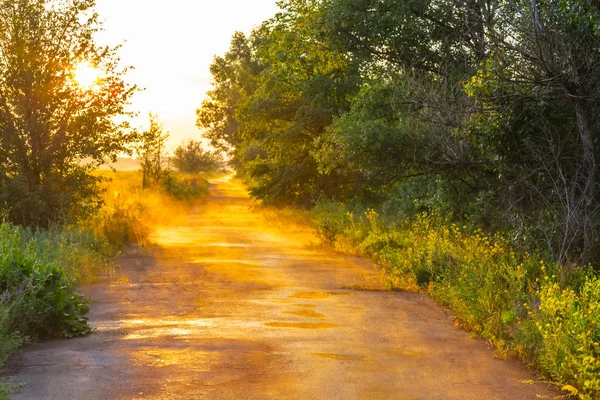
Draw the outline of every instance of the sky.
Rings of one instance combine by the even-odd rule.
[[[132,101],[132,109],[141,113],[133,126],[148,127],[148,112],[156,113],[170,135],[169,145],[171,150],[187,139],[199,140],[202,132],[195,126],[196,112],[210,87],[209,67],[215,55],[222,55],[228,50],[231,37],[237,30],[247,34],[256,26],[277,13],[276,0],[97,0],[96,9],[104,23],[104,31],[97,36],[99,44],[124,45],[118,52],[123,65],[136,67],[126,76],[128,81],[146,89],[135,95]]]

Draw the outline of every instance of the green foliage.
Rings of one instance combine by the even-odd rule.
[[[87,215],[98,208],[98,178],[91,173],[100,165],[126,151],[126,144],[132,140],[127,123],[119,123],[115,117],[130,114],[125,108],[136,89],[122,80],[126,71],[118,66],[117,48],[96,45],[93,37],[103,26],[94,10],[95,0],[77,0],[66,2],[47,0],[11,0],[0,3],[0,120],[0,207],[10,220],[21,225],[47,227],[56,222],[73,221],[78,217]],[[99,78],[90,86],[85,86],[76,80],[76,70],[83,62],[98,70]]]
[[[42,336],[58,336],[73,337],[87,334],[91,330],[85,316],[88,310],[87,302],[75,290],[76,282],[86,279],[88,273],[96,273],[107,265],[107,258],[95,249],[102,249],[105,245],[95,240],[91,235],[75,230],[34,231],[17,227],[7,223],[1,223],[0,231],[0,363],[4,362],[8,354],[19,347],[30,338]]]
[[[217,151],[209,151],[204,149],[201,142],[190,140],[185,146],[181,145],[177,147],[171,160],[176,169],[184,173],[190,173],[209,172],[219,170],[223,165],[223,158],[221,152]]]
[[[0,400],[10,400],[10,393],[16,390],[21,388],[25,385],[21,384],[19,384],[13,385],[15,384],[10,384],[0,383]]]
[[[554,380],[568,385],[576,390],[570,390],[582,399],[591,400],[600,395],[600,279],[596,277],[588,277],[581,288],[577,291],[569,287],[565,288],[546,276],[540,290],[540,304],[539,309],[533,311],[533,319],[540,333],[543,344],[539,352],[539,361],[542,369],[548,372]]]

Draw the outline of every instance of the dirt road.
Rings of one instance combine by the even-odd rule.
[[[267,219],[258,211],[252,211],[244,187],[228,179],[213,182],[207,204],[198,207],[180,224],[157,231],[156,246],[150,254],[132,251],[120,257],[119,276],[113,282],[86,286],[81,290],[94,300],[89,318],[96,331],[88,337],[46,342],[27,348],[12,359],[5,377],[14,382],[24,382],[26,386],[14,394],[14,399],[88,400],[93,399],[488,399],[535,399],[537,395],[553,397],[557,394],[541,384],[524,384],[521,380],[534,379],[519,363],[498,360],[481,340],[470,339],[470,334],[454,328],[450,317],[431,300],[414,293],[344,290],[377,273],[370,263],[355,258],[327,254],[309,245],[315,239],[295,226]]]

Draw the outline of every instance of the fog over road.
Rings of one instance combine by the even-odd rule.
[[[182,221],[156,231],[155,246],[149,251],[128,251],[117,260],[121,266],[112,282],[84,286],[81,290],[96,301],[91,305],[90,320],[96,331],[90,336],[69,340],[47,341],[25,349],[13,357],[5,374],[12,382],[23,382],[27,385],[13,395],[15,399],[87,400],[92,399],[506,399],[535,399],[537,395],[553,397],[558,394],[542,384],[523,384],[522,380],[536,379],[517,362],[497,360],[485,343],[454,327],[449,315],[430,299],[415,293],[346,289],[378,275],[374,266],[366,261],[337,254],[329,254],[312,246],[311,230],[267,216],[258,209],[252,209],[244,187],[228,177],[212,182],[207,202],[194,208]]]

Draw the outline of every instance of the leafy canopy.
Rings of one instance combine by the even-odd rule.
[[[98,179],[91,174],[98,166],[126,151],[126,145],[133,138],[124,119],[115,117],[131,115],[126,108],[136,87],[125,82],[123,77],[128,69],[119,67],[117,52],[118,47],[100,46],[93,39],[102,26],[94,7],[95,0],[8,0],[0,2],[0,207],[12,221],[20,224],[46,226],[55,221],[76,217],[91,211],[97,203]],[[84,64],[98,76],[86,84],[76,74]]]

